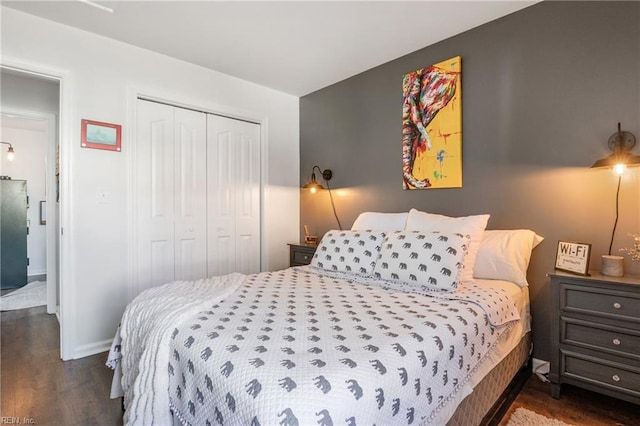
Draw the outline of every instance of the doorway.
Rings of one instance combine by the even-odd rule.
[[[46,305],[48,314],[56,314],[59,320],[61,315],[60,280],[60,212],[58,156],[59,151],[60,79],[3,66],[0,70],[2,93],[0,113],[2,128],[2,141],[11,142],[15,157],[11,162],[7,161],[4,151],[0,167],[0,175],[26,180],[28,199],[27,219],[28,227],[28,261],[27,281],[46,281]]]

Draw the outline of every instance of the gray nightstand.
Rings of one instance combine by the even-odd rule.
[[[551,393],[554,398],[559,398],[561,384],[566,383],[635,403],[640,405],[640,277],[608,277],[592,271],[589,277],[578,276],[556,271],[550,274],[552,295],[551,314],[551,338],[552,350],[549,377],[551,384]]]
[[[290,266],[299,266],[306,265],[310,263],[317,248],[317,245],[307,244],[299,244],[289,243],[290,255]]]

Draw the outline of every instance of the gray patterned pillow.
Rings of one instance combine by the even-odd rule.
[[[381,279],[403,282],[412,285],[421,285],[433,290],[444,291],[455,291],[461,278],[461,271],[468,248],[469,242],[469,237],[458,233],[448,233],[409,231],[398,231],[387,234],[383,242],[380,254],[373,273],[374,277]]]
[[[332,271],[346,272],[364,275],[370,275],[375,265],[385,233],[378,231],[359,230],[353,231],[343,231],[333,230],[326,233],[322,239],[317,249],[311,262],[312,266]]]

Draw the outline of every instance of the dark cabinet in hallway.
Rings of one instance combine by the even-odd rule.
[[[0,289],[23,287],[27,282],[27,268],[28,264],[27,251],[27,184],[26,180],[0,180]]]

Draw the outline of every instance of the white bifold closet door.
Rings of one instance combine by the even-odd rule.
[[[192,280],[234,272],[252,273],[260,271],[260,125],[139,99],[138,106],[136,154],[137,223],[134,231],[137,243],[137,292],[176,280]]]
[[[207,277],[206,206],[206,114],[147,101],[138,101],[137,152],[138,216],[137,224],[138,244],[138,291],[176,280],[193,280]]]
[[[254,273],[260,271],[260,158],[260,125],[244,121],[208,114],[207,125],[207,210],[208,236],[208,270],[210,275],[223,275],[231,272]]]

